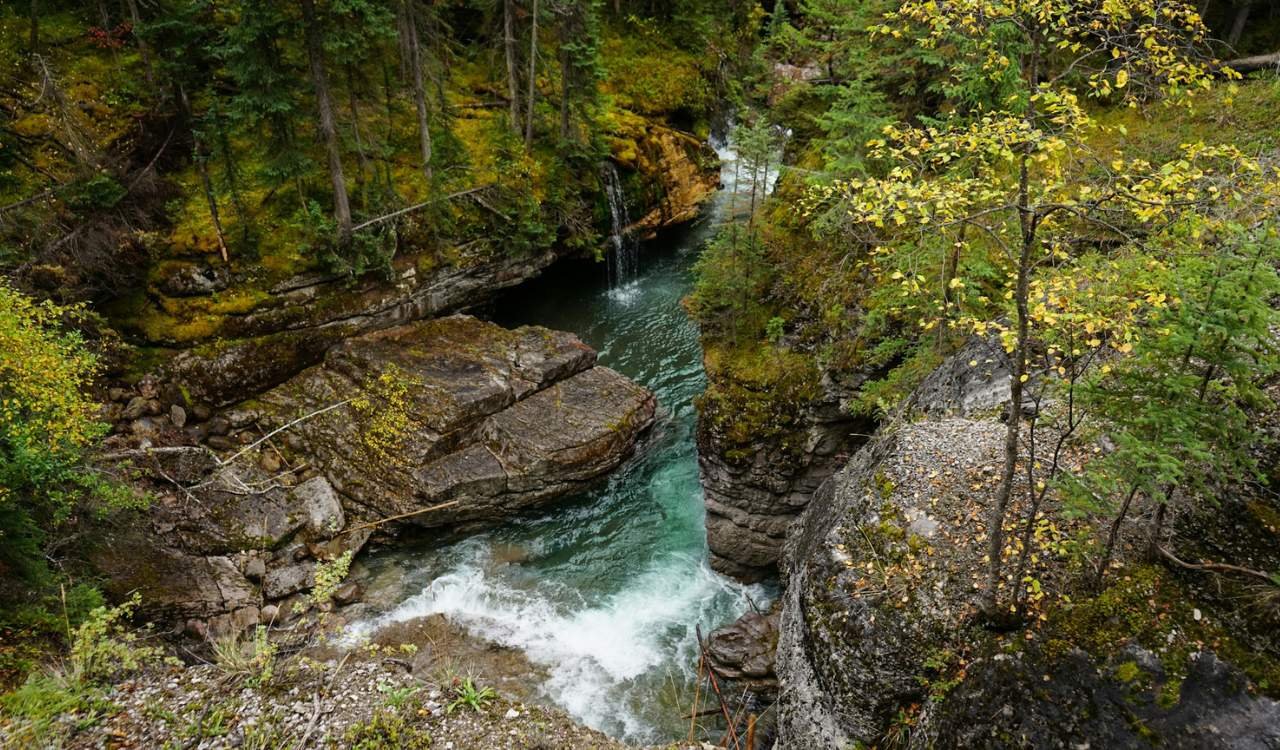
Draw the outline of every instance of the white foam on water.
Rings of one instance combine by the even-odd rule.
[[[696,659],[694,625],[701,622],[705,632],[768,597],[763,587],[739,585],[710,570],[705,561],[676,553],[657,561],[601,601],[589,604],[561,584],[540,580],[525,582],[502,573],[506,565],[491,563],[485,545],[464,543],[467,553],[426,588],[379,618],[354,624],[348,634],[359,638],[389,624],[439,613],[478,636],[522,651],[533,661],[547,668],[549,676],[541,687],[547,697],[586,725],[632,740],[655,740],[655,728],[634,710],[636,705],[652,705],[664,680],[672,671],[690,677]]]
[[[640,281],[633,280],[610,288],[605,292],[612,301],[620,303],[624,305],[628,305],[637,300],[641,295],[643,291],[642,286]]]

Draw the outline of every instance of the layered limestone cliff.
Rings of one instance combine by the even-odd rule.
[[[167,257],[148,268],[146,286],[112,305],[109,318],[128,340],[150,354],[134,368],[180,386],[189,402],[221,408],[280,383],[317,361],[336,343],[351,336],[474,307],[501,290],[533,278],[571,250],[561,245],[517,253],[479,241],[456,247],[422,247],[439,244],[439,238],[408,234],[401,238],[385,274],[367,274],[354,280],[345,274],[315,271],[316,263],[293,258],[236,259],[228,265],[206,254]],[[716,153],[695,137],[648,119],[623,113],[615,136],[615,160],[623,169],[632,216],[640,217],[630,228],[635,237],[647,237],[661,229],[691,221],[717,186]],[[289,273],[290,266],[307,269]]]
[[[806,507],[814,492],[864,440],[871,428],[869,420],[850,416],[847,403],[850,387],[826,379],[811,400],[786,419],[787,428],[753,431],[744,439],[718,427],[717,410],[725,407],[703,401],[697,435],[700,474],[704,491],[707,534],[712,568],[743,581],[755,582],[775,575],[788,529]]]

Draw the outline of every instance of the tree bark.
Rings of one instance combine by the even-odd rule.
[[[417,27],[417,21],[411,3],[407,0],[402,4],[403,20],[403,28],[405,35],[405,48],[407,52],[409,69],[418,121],[419,141],[423,172],[429,184],[432,179],[432,170],[431,166],[432,146],[423,76],[420,44]]]
[[[355,76],[352,65],[349,63],[344,66],[345,70],[345,75],[348,91],[348,104],[352,121],[353,135],[358,163],[358,168],[356,179],[358,190],[365,184],[365,175],[369,167],[369,162],[363,144],[360,132],[358,103],[355,91]],[[367,199],[362,191],[362,200]]]
[[[1239,42],[1247,24],[1252,6],[1252,1],[1245,0],[1238,8],[1231,28],[1226,41],[1227,46],[1234,49]]]
[[[536,91],[535,85],[536,77],[536,69],[538,22],[538,0],[532,0],[532,12],[529,51],[529,74],[527,100],[527,108],[525,128],[525,141],[526,149],[530,146],[533,134],[533,126]]]
[[[1096,581],[1096,585],[1100,590],[1107,570],[1113,556],[1120,529],[1128,514],[1133,501],[1139,489],[1138,485],[1134,485],[1126,497],[1117,515],[1110,527],[1103,555],[1098,566]]]
[[[516,56],[516,43],[514,33],[514,11],[513,0],[503,0],[504,29],[504,49],[508,83],[508,89],[511,126],[513,132],[518,136],[520,135],[520,111]]]
[[[569,53],[562,38],[559,53],[561,80],[560,126],[560,133],[562,141],[568,141],[570,137],[570,77],[571,73]]]
[[[212,223],[214,227],[221,257],[224,263],[229,262],[229,255],[216,197],[208,170],[207,159],[202,139],[194,125],[190,103],[184,88],[178,86],[179,99],[184,117],[190,125],[190,130],[193,140],[193,157],[197,165],[201,180],[202,187],[208,206]]]
[[[1222,67],[1228,67],[1239,73],[1248,73],[1269,68],[1280,67],[1280,50],[1271,53],[1241,58],[1222,63]]]
[[[149,85],[153,84],[153,73],[148,46],[138,34],[137,30],[141,24],[140,16],[136,0],[126,0],[127,9],[128,9],[133,27],[134,36],[137,42],[144,68],[144,73],[145,79]]]
[[[304,23],[306,44],[311,76],[316,95],[320,127],[325,143],[328,159],[328,164],[334,192],[334,215],[339,227],[340,239],[344,245],[349,240],[352,230],[351,211],[343,171],[332,102],[325,70],[322,36],[315,10],[314,0],[302,0],[302,11]]]

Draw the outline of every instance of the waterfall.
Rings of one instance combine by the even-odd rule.
[[[638,266],[638,244],[631,235],[629,229],[631,223],[622,186],[621,179],[616,167],[611,161],[604,161],[601,166],[601,173],[610,213],[611,226],[606,259],[611,288],[622,287],[636,278]]]

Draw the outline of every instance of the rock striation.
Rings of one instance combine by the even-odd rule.
[[[312,587],[318,563],[361,549],[373,532],[368,523],[395,516],[424,528],[490,525],[588,485],[624,461],[655,415],[653,394],[596,362],[596,353],[570,334],[530,326],[511,330],[467,316],[459,315],[416,323],[346,340],[326,354],[324,361],[260,396],[208,421],[223,421],[206,445],[136,448],[107,458],[132,464],[157,500],[136,522],[106,530],[92,557],[114,593],[141,592],[146,605],[202,634],[234,631],[267,619],[266,611],[286,617],[289,603]],[[447,503],[453,504],[424,514],[414,512]]]
[[[297,424],[295,450],[315,464],[362,514],[384,518],[455,500],[460,504],[408,521],[426,527],[497,521],[546,499],[578,490],[616,466],[631,450],[639,433],[652,423],[656,404],[652,394],[613,371],[595,364],[596,353],[571,334],[531,326],[510,331],[472,317],[456,315],[383,331],[345,341],[327,354],[323,364],[305,372],[246,407],[260,425],[273,427],[347,399],[386,399],[385,383],[399,381],[405,388],[405,404],[375,405],[372,419],[347,406]],[[389,456],[371,455],[367,437],[384,410],[405,410],[409,437]]]
[[[829,382],[822,397],[804,408],[797,434],[757,438],[747,450],[727,448],[725,438],[717,433],[706,413],[700,414],[697,437],[700,474],[704,492],[707,534],[711,565],[717,571],[746,582],[756,582],[776,575],[787,531],[807,505],[816,490],[863,440],[870,427],[869,420],[851,417],[846,407],[845,389]]]

